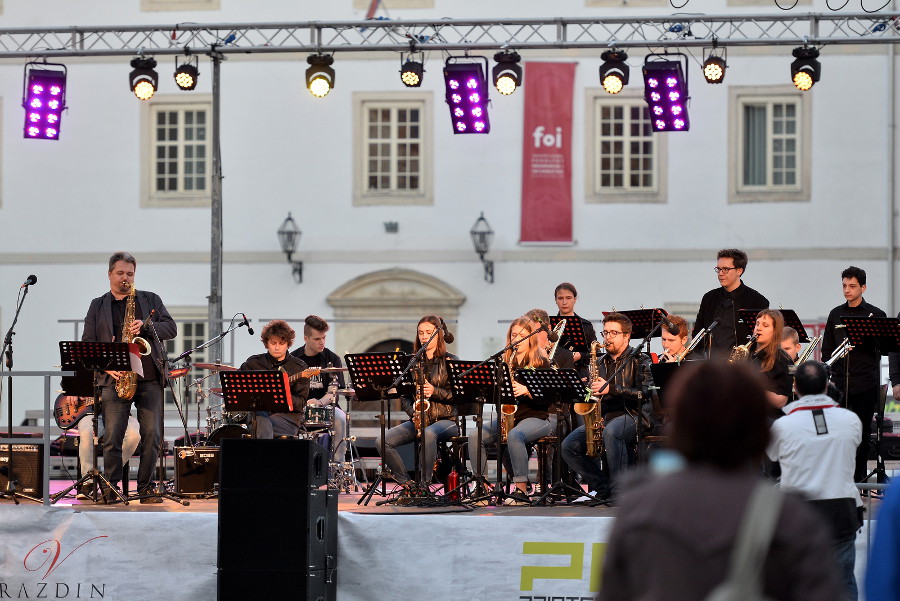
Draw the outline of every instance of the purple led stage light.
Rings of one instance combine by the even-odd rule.
[[[490,124],[487,106],[488,98],[486,67],[477,62],[453,62],[455,57],[450,57],[444,67],[445,91],[445,98],[449,108],[454,133],[461,134],[486,134],[490,132]]]
[[[690,124],[687,107],[688,93],[687,81],[680,61],[664,60],[646,61],[643,67],[643,74],[645,89],[645,99],[648,105],[652,131],[688,131]]]
[[[65,65],[41,63],[27,63],[25,73],[22,105],[25,110],[24,118],[23,137],[27,139],[38,139],[59,140],[62,112],[66,108],[65,101],[67,71]],[[60,69],[50,69],[45,67],[57,67]]]

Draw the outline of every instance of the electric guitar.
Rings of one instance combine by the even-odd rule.
[[[86,415],[93,412],[94,401],[93,397],[87,397],[69,396],[64,394],[60,394],[55,401],[53,413],[57,426],[62,429],[67,430],[73,427]]]

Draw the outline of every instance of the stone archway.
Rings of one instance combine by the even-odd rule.
[[[362,352],[383,340],[396,339],[413,340],[415,333],[415,323],[425,314],[436,314],[447,320],[458,319],[459,308],[466,300],[462,292],[432,275],[407,269],[391,268],[362,275],[345,283],[327,297],[327,301],[332,308],[336,324],[329,346],[340,354]],[[451,352],[455,349],[455,344],[448,345]]]

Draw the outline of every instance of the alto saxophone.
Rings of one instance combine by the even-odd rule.
[[[575,413],[583,416],[585,424],[586,445],[587,445],[586,455],[590,457],[598,457],[602,441],[602,433],[604,425],[602,416],[600,398],[593,395],[589,385],[584,403],[574,403],[574,409]],[[599,370],[597,364],[597,348],[606,346],[598,341],[592,341],[590,349],[589,382],[593,383],[599,379]]]
[[[729,362],[736,362],[749,360],[750,354],[750,347],[755,343],[758,338],[758,334],[753,334],[745,345],[734,346],[729,357]]]
[[[420,362],[416,367],[416,387],[415,398],[413,405],[412,421],[416,430],[417,438],[422,438],[423,430],[431,424],[431,420],[429,415],[430,405],[430,401],[424,397],[423,391],[423,387],[426,381],[424,370]],[[421,418],[422,411],[425,413],[425,423],[423,424]]]
[[[499,421],[500,441],[501,444],[507,444],[509,432],[514,428],[514,418],[517,408],[517,406],[513,404],[501,404]],[[514,376],[512,360],[511,358],[508,364],[511,380]]]
[[[130,289],[126,299],[126,309],[123,324],[121,338],[122,342],[138,344],[140,355],[148,355],[150,352],[150,345],[145,339],[131,334],[132,325],[135,320],[135,299],[136,289],[133,283],[129,283]],[[137,384],[137,374],[131,370],[126,372],[120,372],[120,376],[115,385],[116,391],[118,396],[123,399],[131,399],[135,395]]]

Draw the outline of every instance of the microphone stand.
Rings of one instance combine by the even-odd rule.
[[[23,494],[17,491],[19,483],[14,476],[13,455],[13,443],[7,442],[7,464],[5,468],[7,480],[6,491],[0,491],[0,498],[12,498],[17,506],[19,504],[19,497],[41,503],[40,499]],[[13,321],[5,337],[3,346],[0,355],[5,355],[5,363],[7,370],[11,372],[13,367],[13,337],[15,333],[14,329],[30,285],[26,282],[24,286],[20,288],[20,295],[17,301],[17,305]],[[13,437],[12,426],[13,398],[13,386],[12,375],[7,377],[8,408],[7,436],[11,441]],[[49,495],[49,490],[44,493]],[[2,384],[0,384],[0,390],[2,390]]]

